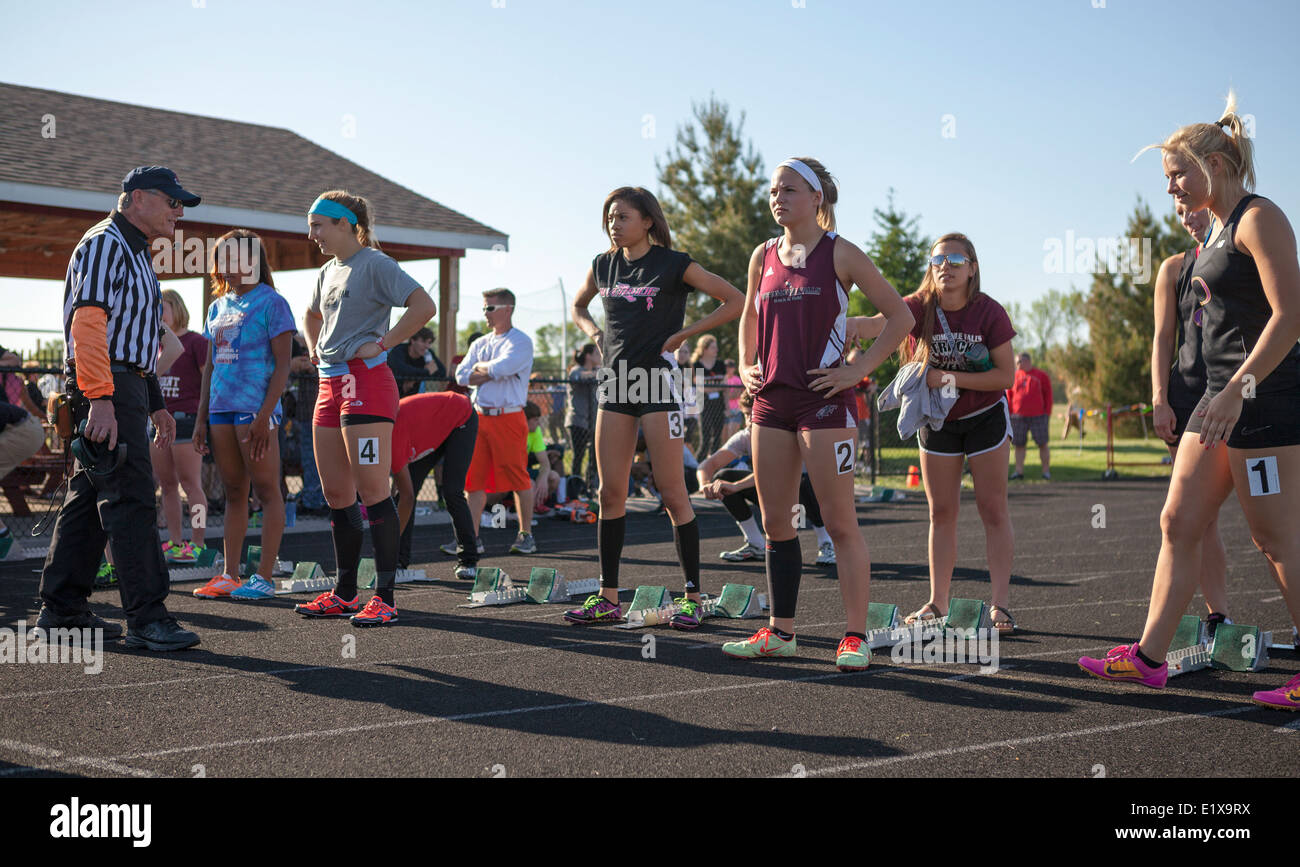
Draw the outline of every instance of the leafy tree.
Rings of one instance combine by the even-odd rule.
[[[743,141],[744,112],[734,122],[726,103],[712,96],[705,102],[693,105],[694,120],[678,129],[674,146],[667,152],[665,162],[655,161],[661,191],[659,198],[673,236],[674,248],[686,251],[705,268],[727,280],[743,293],[746,289],[750,256],[758,243],[778,233],[767,205],[767,178],[761,158],[752,143]],[[721,357],[738,357],[738,322],[734,322],[715,330]],[[717,302],[704,293],[693,293],[687,307],[687,322],[695,322],[716,308]]]
[[[886,208],[872,210],[877,227],[867,242],[866,251],[882,274],[902,296],[910,295],[918,289],[928,267],[929,251],[933,242],[919,232],[919,216],[910,216],[895,206],[893,187],[888,192]],[[850,299],[850,315],[873,315],[878,312],[862,293],[854,293]]]
[[[564,376],[572,362],[572,352],[590,339],[572,322],[566,322],[565,326],[568,336],[568,357],[563,357],[563,346],[559,325],[549,323],[539,327],[534,336],[534,356],[533,371],[542,373],[548,378]]]

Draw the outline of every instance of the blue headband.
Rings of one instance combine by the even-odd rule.
[[[358,217],[354,212],[336,201],[319,197],[310,208],[309,214],[318,214],[329,217],[346,219],[354,226],[358,224]]]

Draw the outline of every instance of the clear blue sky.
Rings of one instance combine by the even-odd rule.
[[[664,0],[653,3],[540,0],[249,2],[233,0],[169,0],[32,4],[1,0],[0,81],[287,128],[510,235],[510,253],[497,265],[488,251],[470,252],[462,267],[462,323],[476,317],[479,291],[508,285],[521,297],[516,322],[528,331],[561,317],[557,277],[572,295],[604,241],[596,222],[604,195],[618,184],[657,186],[655,167],[697,101],[715,95],[746,115],[745,131],[770,167],[794,153],[816,156],[840,179],[839,231],[852,241],[864,243],[889,189],[929,235],[962,230],[978,245],[985,291],[1003,302],[1027,303],[1050,288],[1085,287],[1088,276],[1044,273],[1044,243],[1053,238],[1119,235],[1139,195],[1158,210],[1169,207],[1157,153],[1129,159],[1185,122],[1217,120],[1230,85],[1239,91],[1241,111],[1255,116],[1259,190],[1300,220],[1300,179],[1291,160],[1300,150],[1295,84],[1300,74],[1294,39],[1300,15],[1292,0],[1177,0],[1087,0],[1012,0],[994,3],[797,0]],[[60,285],[48,282],[0,279],[1,324],[60,328]],[[312,277],[299,271],[278,280],[301,318]],[[434,263],[413,263],[407,269],[428,287],[437,275]],[[174,284],[197,308],[197,280]],[[23,347],[32,341],[0,330],[0,342]],[[356,117],[356,137],[343,136],[343,116]],[[944,137],[944,115],[952,115],[956,136]]]

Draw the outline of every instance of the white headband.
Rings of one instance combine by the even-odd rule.
[[[794,170],[811,185],[814,191],[821,193],[822,187],[816,174],[804,163],[797,159],[791,158],[782,162],[778,167],[788,167]]]

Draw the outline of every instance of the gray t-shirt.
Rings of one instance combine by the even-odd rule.
[[[359,347],[368,342],[376,341],[388,331],[392,307],[403,307],[413,291],[422,287],[415,279],[406,274],[395,260],[374,248],[365,247],[342,262],[335,257],[321,267],[309,309],[324,316],[316,353],[322,365],[344,363],[353,358]]]
[[[570,399],[565,421],[566,425],[588,429],[594,427],[593,409],[597,388],[597,370],[586,370],[582,368],[575,368],[569,373],[570,386]]]

